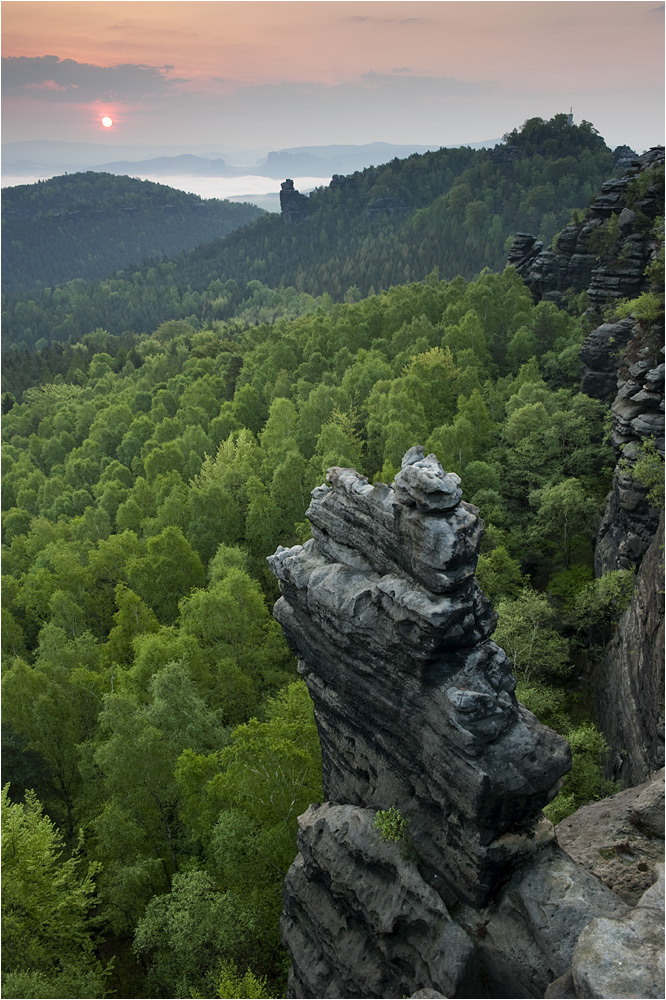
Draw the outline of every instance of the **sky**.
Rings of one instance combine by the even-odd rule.
[[[664,5],[648,0],[446,2],[419,0],[312,2],[186,0],[6,0],[2,4],[2,141],[53,139],[120,145],[140,144],[275,149],[306,145],[375,142],[451,145],[495,139],[532,117],[549,118],[572,107],[575,121],[590,120],[611,147],[626,143],[638,151],[664,142]],[[109,129],[100,124],[103,115],[114,121]]]

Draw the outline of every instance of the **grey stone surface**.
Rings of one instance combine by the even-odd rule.
[[[630,607],[623,613],[617,630],[595,675],[597,713],[600,726],[613,751],[608,766],[608,776],[620,779],[626,787],[645,781],[654,771],[664,766],[664,532],[662,512],[659,528],[641,562]]]
[[[636,907],[618,918],[602,917],[594,919],[583,929],[575,948],[572,966],[573,979],[578,997],[595,998],[664,998],[664,902],[663,867],[662,865],[658,882],[646,892]]]
[[[548,985],[569,970],[578,938],[583,928],[596,916],[621,915],[628,909],[621,899],[554,844],[522,865],[499,895],[495,905],[480,914],[480,926],[474,927],[479,918],[470,909],[457,916],[463,927],[476,942],[491,996],[542,997]]]
[[[634,319],[625,319],[612,323],[603,323],[589,334],[583,343],[580,352],[580,357],[586,369],[580,389],[587,394],[611,402],[617,394],[618,358],[630,339],[634,324]]]
[[[437,460],[412,450],[406,456],[396,486],[371,485],[353,470],[329,469],[330,488],[316,489],[308,513],[314,537],[303,546],[279,550],[268,560],[283,592],[274,613],[301,660],[299,667],[312,695],[322,749],[325,798],[379,809],[396,806],[410,819],[414,844],[423,864],[454,894],[477,905],[485,904],[500,873],[515,859],[538,848],[547,834],[539,822],[539,811],[555,794],[571,760],[567,743],[517,704],[509,659],[489,638],[497,619],[473,577],[482,528],[476,509],[460,500],[457,477],[446,476]]]
[[[558,842],[570,855],[630,905],[636,905],[642,895],[656,880],[658,867],[664,861],[664,769],[643,784],[627,789],[600,801],[587,804],[559,823],[556,829]]]
[[[327,803],[309,809],[299,820],[299,854],[285,882],[285,906],[281,923],[283,939],[292,956],[290,997],[406,997],[427,984],[431,988],[416,995],[453,996],[460,985],[473,989],[476,979],[473,943],[452,919],[438,893],[423,880],[414,861],[406,860],[399,844],[383,843],[374,825],[375,811],[356,807]]]

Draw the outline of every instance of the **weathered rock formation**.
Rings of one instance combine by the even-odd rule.
[[[445,474],[433,456],[423,459],[423,449],[409,451],[393,486],[371,485],[354,470],[332,468],[327,475],[331,485],[316,489],[308,513],[314,538],[303,546],[279,550],[269,561],[283,592],[274,612],[291,646],[301,656],[301,671],[313,697],[322,750],[325,798],[371,808],[397,806],[410,821],[421,859],[433,879],[475,905],[483,905],[514,859],[540,842],[539,810],[557,793],[560,778],[570,768],[567,743],[517,704],[509,659],[490,639],[497,617],[473,577],[482,528],[476,509],[463,501],[457,475]]]
[[[645,345],[641,326],[631,324],[631,339],[617,361],[618,369],[616,379],[617,391],[612,406],[612,441],[618,461],[606,509],[599,528],[595,552],[595,574],[599,576],[611,570],[638,567],[656,532],[659,520],[659,512],[646,497],[647,490],[632,477],[632,467],[640,445],[652,440],[659,453],[664,456],[664,351],[658,340],[661,327],[651,329],[650,343]]]
[[[370,220],[379,218],[385,215],[390,215],[403,213],[408,210],[408,204],[403,198],[397,197],[384,197],[376,199],[369,203],[366,213],[366,218]]]
[[[636,999],[638,983],[641,988],[640,997],[664,997],[664,865],[660,863],[658,879],[643,895],[634,908],[619,916],[595,918],[586,925],[579,937],[574,950],[571,970],[550,985],[545,994],[550,999],[571,1000],[619,998]]]
[[[414,995],[542,997],[549,983],[569,972],[581,930],[595,918],[620,917],[629,911],[624,901],[559,847],[541,809],[556,792],[570,763],[567,744],[517,703],[508,658],[490,639],[496,617],[473,577],[482,529],[476,508],[462,501],[458,477],[444,472],[435,458],[416,448],[407,453],[394,485],[370,484],[353,469],[330,469],[327,486],[316,488],[308,514],[314,537],[303,546],[279,550],[268,560],[283,592],[274,612],[299,660],[299,669],[312,695],[322,748],[326,803],[312,806],[299,820],[299,854],[285,881],[282,934],[292,957],[290,997],[401,997]],[[375,810],[397,807],[409,824],[408,844],[384,844],[374,826]]]
[[[570,855],[631,906],[637,905],[641,897],[659,876],[658,866],[664,862],[664,769],[645,782],[625,790],[609,798],[582,806],[577,812],[561,821],[556,828],[558,842]]]
[[[608,763],[608,776],[620,779],[626,787],[646,780],[654,770],[664,766],[664,525],[662,512],[660,527],[640,565],[630,607],[623,613],[618,628],[595,678],[597,713],[604,734],[613,751]]]
[[[664,212],[663,179],[656,177],[638,190],[632,184],[642,173],[651,178],[654,168],[664,165],[664,147],[655,147],[629,163],[620,177],[610,179],[603,184],[601,192],[587,211],[583,220],[569,225],[558,235],[555,247],[544,249],[543,243],[529,233],[517,233],[508,255],[508,263],[516,268],[537,301],[541,299],[561,303],[566,290],[586,291],[592,306],[601,307],[617,299],[635,296],[643,286],[645,269],[658,248],[658,240],[645,230],[645,222]],[[601,236],[602,224],[612,216],[617,216],[618,237],[606,247]]]
[[[303,221],[309,214],[309,206],[307,196],[302,194],[294,188],[294,183],[292,179],[287,179],[281,184],[280,199],[281,213],[283,222],[288,223],[297,223]]]

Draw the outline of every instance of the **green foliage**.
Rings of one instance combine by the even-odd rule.
[[[266,977],[256,977],[250,968],[241,976],[232,960],[221,963],[219,977],[216,982],[216,995],[221,998],[239,998],[239,1000],[268,1000],[271,995],[267,990]]]
[[[105,173],[88,171],[60,176],[38,183],[7,188],[3,197],[3,288],[5,292],[54,285],[77,278],[96,279],[112,274],[141,260],[174,255],[248,224],[263,214],[262,210],[250,205],[212,199],[202,201],[199,197],[161,184]]]
[[[570,728],[566,734],[572,753],[572,769],[566,777],[562,789],[558,795],[544,810],[549,819],[555,825],[582,805],[612,795],[621,789],[621,783],[610,781],[604,778],[602,768],[604,758],[609,748],[603,736],[592,722],[584,722],[578,726]]]
[[[404,817],[395,806],[391,806],[388,810],[378,810],[374,819],[373,826],[378,830],[380,838],[385,842],[390,843],[397,843],[406,841],[408,834],[407,828],[409,823],[409,818]]]
[[[46,815],[33,792],[27,791],[24,803],[10,803],[7,786],[2,792],[2,860],[3,880],[2,903],[2,980],[4,996],[51,997],[66,996],[86,998],[106,996],[105,973],[95,956],[95,943],[89,913],[94,900],[95,880],[99,867],[93,864],[83,868],[81,839],[72,856],[65,860],[62,837]]]
[[[592,581],[577,592],[569,602],[567,607],[577,627],[587,632],[587,641],[591,644],[595,641],[604,646],[608,643],[621,615],[631,602],[635,585],[635,569],[610,571]]]
[[[498,607],[498,625],[493,637],[494,641],[506,651],[519,675],[528,683],[533,675],[540,677],[566,676],[571,669],[567,639],[556,629],[558,621],[556,612],[545,595],[529,587],[525,587],[516,599],[506,598],[500,601]]]
[[[637,445],[632,446],[632,454],[630,458],[625,447],[623,457],[620,462],[621,468],[647,490],[647,498],[650,504],[659,508],[664,508],[664,459],[657,449],[654,439],[648,439]]]
[[[663,294],[647,291],[634,298],[618,302],[613,308],[614,314],[617,318],[632,316],[638,320],[647,324],[655,323],[664,315],[664,298]]]
[[[502,598],[516,598],[525,584],[525,580],[521,573],[519,562],[511,557],[504,546],[500,545],[495,548],[487,555],[480,555],[477,566],[477,578],[482,590],[494,605]]]
[[[216,992],[216,977],[221,957],[226,954],[242,952],[244,936],[251,930],[243,913],[238,911],[232,898],[220,889],[205,871],[195,870],[174,875],[170,892],[152,898],[138,924],[134,941],[135,951],[150,961],[149,983],[164,997],[184,997],[199,993],[209,997]]]

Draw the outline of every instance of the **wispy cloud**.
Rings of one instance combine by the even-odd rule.
[[[35,57],[2,57],[2,87],[4,96],[30,96],[47,100],[85,102],[96,100],[130,100],[170,93],[175,84],[187,82],[183,79],[170,76],[173,67],[169,65],[153,66],[138,64],[127,64],[105,67],[60,58],[54,54]]]

